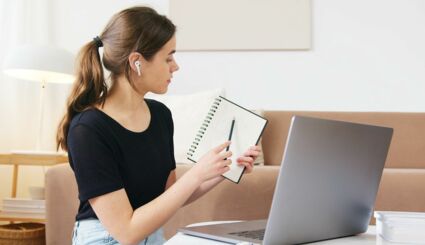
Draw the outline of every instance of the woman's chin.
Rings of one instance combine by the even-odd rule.
[[[168,86],[164,88],[163,88],[153,91],[152,92],[156,94],[165,94],[168,90]]]

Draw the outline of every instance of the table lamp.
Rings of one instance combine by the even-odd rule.
[[[73,55],[67,51],[53,46],[29,45],[19,46],[10,51],[5,58],[3,68],[4,73],[12,77],[24,80],[37,81],[41,86],[40,95],[39,132],[36,148],[40,151],[41,143],[42,128],[44,109],[44,89],[47,83],[72,83],[74,79],[73,73],[74,61]]]

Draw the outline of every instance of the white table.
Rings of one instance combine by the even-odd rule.
[[[385,241],[381,238],[376,236],[375,226],[369,226],[367,232],[360,235],[342,238],[329,240],[320,242],[312,243],[310,244],[319,245],[334,245],[338,244],[351,245],[370,245],[374,244],[383,245],[395,245],[395,243],[390,243]],[[184,234],[179,232],[167,241],[164,245],[183,245],[181,244],[188,245],[223,245],[228,243],[219,242],[217,241],[190,236]],[[207,222],[205,223],[193,224],[192,226],[209,224],[218,223],[223,223],[221,222]]]

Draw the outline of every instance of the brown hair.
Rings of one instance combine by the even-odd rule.
[[[133,87],[130,74],[130,66],[128,58],[131,52],[138,52],[148,61],[173,37],[176,27],[166,16],[160,15],[154,10],[148,7],[133,7],[121,11],[112,17],[99,37],[104,46],[102,59],[104,67],[110,71],[111,87],[118,76],[124,75]],[[66,112],[59,125],[56,138],[58,148],[68,151],[67,136],[72,118],[78,113],[99,104],[104,104],[106,98],[108,93],[108,87],[106,83],[98,49],[99,41],[93,40],[82,47],[79,53],[77,61],[76,79],[73,86],[71,93],[67,101]]]

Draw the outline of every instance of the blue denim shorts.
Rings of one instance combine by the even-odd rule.
[[[72,245],[117,245],[120,243],[115,240],[103,226],[98,219],[89,219],[75,222],[73,233],[72,241]],[[162,229],[160,228],[139,243],[139,245],[161,245],[165,243]]]

